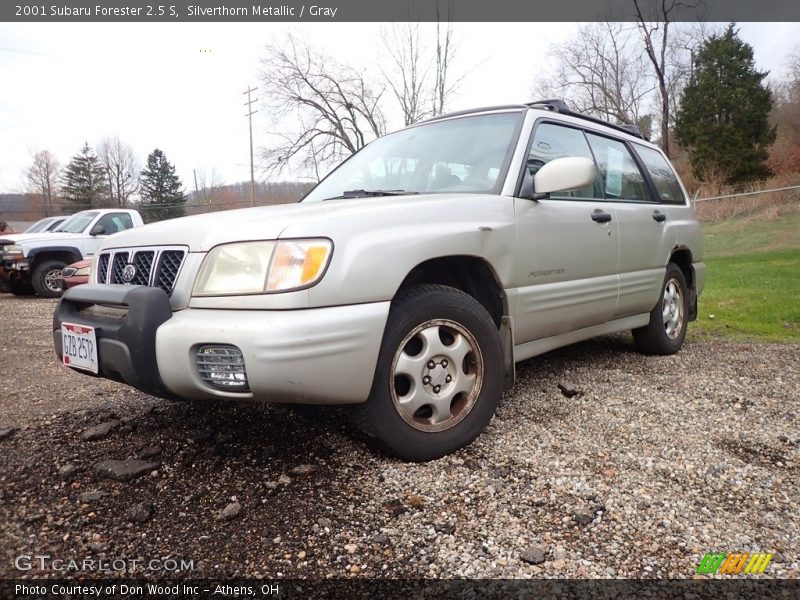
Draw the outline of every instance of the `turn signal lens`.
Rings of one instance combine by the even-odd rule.
[[[272,256],[270,265],[266,291],[285,291],[309,286],[317,282],[322,276],[328,264],[332,249],[332,243],[324,238],[313,240],[290,240],[278,242]]]

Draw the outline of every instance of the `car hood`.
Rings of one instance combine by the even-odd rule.
[[[30,239],[36,239],[42,235],[38,233],[27,234],[21,233],[19,234],[7,234],[9,235],[0,234],[0,245],[13,244]]]
[[[7,235],[0,235],[0,245],[13,244],[45,242],[48,244],[58,243],[60,241],[67,241],[82,237],[82,234],[77,234],[58,232],[53,232],[49,233],[45,232],[43,233],[17,234]]]
[[[364,227],[377,227],[394,223],[399,218],[420,218],[416,210],[432,203],[438,205],[450,203],[461,205],[466,201],[473,201],[480,196],[472,194],[450,194],[430,194],[423,195],[362,198],[276,205],[211,213],[163,221],[116,234],[113,239],[103,245],[103,249],[139,246],[188,245],[190,252],[204,252],[220,244],[240,241],[278,239],[282,237],[296,237],[304,235],[305,226],[318,225],[322,221],[331,221],[330,235],[335,235],[335,222],[344,219],[363,222]],[[453,217],[459,213],[443,208]],[[379,219],[376,213],[383,213]]]
[[[77,269],[88,267],[92,265],[92,259],[90,258],[91,259],[87,259],[76,262],[69,265],[67,266]]]

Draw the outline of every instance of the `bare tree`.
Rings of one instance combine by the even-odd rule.
[[[304,41],[289,34],[282,44],[269,44],[262,65],[261,79],[268,105],[276,122],[295,121],[300,127],[289,127],[275,134],[280,141],[262,152],[265,169],[269,172],[280,171],[291,162],[296,162],[306,170],[332,163],[357,151],[367,143],[385,132],[385,120],[379,104],[385,89],[375,89],[360,70],[338,64],[332,59],[321,55]]]
[[[120,140],[118,136],[104,139],[98,146],[98,156],[106,172],[109,186],[109,198],[112,204],[118,207],[123,207],[127,205],[133,195],[138,191],[140,166],[132,148]]]
[[[213,204],[220,195],[225,185],[224,181],[215,167],[212,167],[209,173],[205,168],[199,167],[194,169],[195,203],[202,205],[208,205]]]
[[[693,28],[675,21],[676,17],[698,7],[702,0],[683,2],[679,0],[633,0],[637,21],[637,27],[656,82],[659,99],[658,119],[660,127],[660,145],[667,155],[671,157],[670,129],[673,124],[673,117],[685,86],[691,74],[692,55],[695,47],[705,35],[705,29],[703,25]]]
[[[670,131],[685,86],[691,75],[692,55],[695,48],[708,33],[706,24],[678,22],[674,20],[695,10],[702,0],[633,0],[634,13],[637,20],[632,24],[609,21],[579,26],[576,35],[564,43],[552,47],[551,53],[558,65],[553,73],[540,76],[533,89],[541,95],[563,97],[581,111],[608,119],[636,124],[648,137],[654,120],[658,125],[660,145],[669,156],[671,149]]]
[[[440,12],[440,5],[437,0],[436,11],[436,38],[434,80],[432,103],[432,112],[434,116],[442,114],[449,99],[455,93],[465,77],[464,75],[457,77],[453,76],[451,69],[458,48],[455,42],[452,20],[452,3],[448,3],[447,10],[447,21],[443,24]]]
[[[535,92],[543,96],[564,98],[579,111],[609,120],[643,126],[648,124],[647,99],[655,87],[634,26],[626,23],[599,22],[579,26],[576,34],[566,41],[551,48],[550,53],[558,62],[555,73],[541,75],[534,87]]]
[[[402,109],[405,126],[414,123],[430,114],[429,103],[433,101],[433,91],[429,83],[430,75],[431,61],[424,58],[427,51],[420,37],[420,27],[419,23],[406,22],[394,24],[389,30],[385,30],[382,35],[388,58],[389,68],[382,71],[388,86]]]
[[[41,150],[33,154],[33,163],[26,173],[28,186],[30,191],[41,195],[43,199],[46,216],[50,214],[58,187],[58,178],[59,164],[57,159],[47,150]]]
[[[787,73],[786,80],[783,85],[785,91],[786,101],[800,105],[800,47],[799,47],[789,55],[786,67]]]
[[[770,121],[776,128],[776,140],[770,149],[769,167],[776,175],[800,172],[800,47],[789,55],[784,73],[771,85],[775,102],[770,117]]]
[[[408,22],[394,24],[391,29],[383,31],[382,36],[386,50],[388,68],[381,70],[387,85],[401,108],[405,125],[409,125],[426,117],[442,114],[448,102],[464,80],[466,74],[454,75],[453,66],[457,52],[453,24],[449,19],[452,7],[448,4],[447,22],[441,22],[440,6],[437,1],[437,21],[433,28],[428,24],[414,23],[411,16]]]

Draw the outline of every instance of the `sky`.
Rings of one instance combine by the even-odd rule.
[[[380,76],[381,33],[391,25],[364,23],[265,24],[261,23],[84,23],[0,23],[0,192],[24,192],[25,171],[35,150],[48,149],[65,165],[86,141],[95,146],[104,138],[117,135],[134,149],[141,161],[158,146],[173,163],[187,188],[191,187],[194,170],[216,173],[226,184],[249,180],[249,148],[244,89],[258,84],[261,57],[268,42],[281,39],[288,30],[305,37],[327,55]],[[548,68],[548,47],[565,39],[576,29],[574,23],[459,23],[454,26],[459,47],[454,68],[468,75],[448,106],[449,110],[528,101],[536,71]],[[799,23],[741,23],[740,36],[754,47],[757,65],[779,77],[789,53],[800,49]],[[255,149],[269,141],[269,132],[281,125],[270,122],[263,105],[253,119]],[[399,128],[402,123],[396,118],[389,129]],[[293,179],[292,172],[282,178]]]

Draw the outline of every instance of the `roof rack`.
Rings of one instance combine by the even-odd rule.
[[[615,129],[645,140],[648,140],[641,132],[638,126],[631,124],[613,124],[596,117],[577,112],[571,110],[563,99],[549,99],[532,102],[525,105],[531,108],[541,108],[562,114],[568,115],[579,118],[598,124]]]
[[[511,105],[500,105],[485,107],[475,108],[446,113],[424,119],[413,124],[414,125],[436,121],[454,117],[472,114],[482,112],[509,110],[523,110],[529,106],[525,104],[515,104]]]

